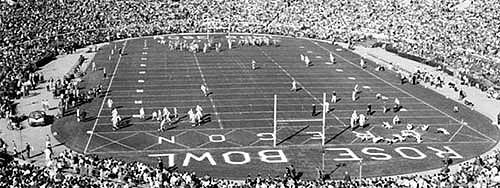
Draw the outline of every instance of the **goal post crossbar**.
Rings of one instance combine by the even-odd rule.
[[[278,120],[277,117],[277,96],[275,93],[274,98],[273,121],[273,133],[274,137],[273,142],[273,147],[277,147],[277,125],[278,123],[297,122],[322,122],[322,131],[321,142],[321,146],[324,146],[325,142],[326,117],[326,113],[327,113],[329,109],[326,109],[326,93],[323,93],[322,110],[322,118],[316,119],[282,119]]]

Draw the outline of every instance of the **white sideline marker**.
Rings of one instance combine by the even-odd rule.
[[[356,80],[356,78],[352,77],[348,77],[349,80]]]
[[[148,59],[144,57],[140,59],[144,61]]]
[[[135,99],[134,104],[142,104],[142,101],[140,100],[136,100]]]
[[[138,83],[144,83],[144,80],[138,80]]]
[[[301,49],[306,48],[303,46],[298,47]]]
[[[307,53],[314,53],[311,51],[307,51]]]
[[[139,74],[145,74],[147,72],[145,71],[139,71]]]
[[[331,62],[325,62],[325,64],[330,65],[334,64]]]
[[[140,67],[146,67],[146,64],[140,64]]]
[[[361,88],[367,89],[371,89],[371,87],[369,86],[364,86]]]
[[[146,50],[149,48],[145,47],[142,49]]]
[[[146,52],[141,53],[144,55],[145,55],[149,54]]]
[[[401,111],[405,111],[403,112],[409,111],[407,109],[403,108],[401,109],[399,110]]]
[[[134,118],[138,118],[142,117],[138,114],[135,114],[131,116]]]
[[[142,89],[137,89],[136,92],[139,93],[143,93],[145,91]]]
[[[342,51],[342,49],[341,48],[337,48],[336,51]]]
[[[315,56],[315,58],[321,59],[323,57],[319,56]]]
[[[337,72],[343,72],[343,70],[341,69],[336,69]]]

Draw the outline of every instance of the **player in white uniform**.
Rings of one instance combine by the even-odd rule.
[[[208,96],[208,90],[206,86],[202,84],[200,88],[202,92],[205,96]]]
[[[352,91],[352,101],[355,101],[357,98],[357,92],[356,91]]]
[[[165,127],[166,119],[162,119],[164,120],[160,121],[160,125],[158,131],[162,131],[161,132],[165,131]]]
[[[194,126],[195,121],[195,117],[194,113],[192,109],[190,109],[187,113],[189,117],[190,121],[190,123],[194,124],[191,126]]]
[[[295,80],[292,81],[292,86],[291,91],[297,91],[297,84]]]
[[[366,64],[365,63],[364,58],[361,58],[360,60],[360,64],[361,68],[366,68]]]
[[[108,108],[112,109],[113,105],[113,100],[110,98],[109,97],[107,101],[108,107]]]
[[[333,64],[337,63],[336,62],[336,60],[333,54],[332,53],[328,54],[330,55],[330,62]]]
[[[309,56],[305,56],[304,63],[305,61],[306,67],[307,67],[311,66],[311,62],[309,58],[307,57]]]
[[[335,89],[334,91],[333,89],[332,94],[331,103],[336,103],[337,101],[337,97]]]
[[[252,60],[251,65],[252,70],[256,70],[257,68],[255,60]]]
[[[360,114],[359,117],[359,123],[360,127],[364,127],[366,122],[366,116],[364,114]]]
[[[400,123],[400,120],[398,115],[395,115],[393,119],[393,124],[395,125]]]
[[[141,119],[145,119],[145,112],[143,107],[141,107],[139,111],[139,118]]]

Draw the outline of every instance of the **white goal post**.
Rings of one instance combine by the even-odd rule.
[[[273,143],[273,147],[277,147],[277,124],[279,123],[294,122],[322,122],[321,147],[322,146],[324,146],[325,142],[326,117],[327,111],[330,109],[326,109],[326,93],[323,93],[323,103],[321,104],[322,108],[322,118],[318,119],[277,119],[277,110],[278,112],[277,104],[278,99],[276,94],[274,95],[274,99],[273,120],[273,136],[274,138]]]

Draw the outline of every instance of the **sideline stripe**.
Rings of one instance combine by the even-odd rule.
[[[214,112],[217,119],[217,121],[219,125],[220,129],[223,129],[223,126],[219,115],[216,109],[215,103],[210,94],[208,97],[212,105],[213,111]],[[193,54],[194,58],[196,64],[202,79],[205,86],[207,86],[209,89],[210,91],[210,87],[208,87],[205,77],[201,69],[198,58],[197,58],[196,54]]]
[[[101,115],[105,102],[107,98],[113,81],[116,74],[117,70],[122,58],[122,55],[120,54],[116,64],[111,78],[107,88],[106,91],[105,95],[103,99],[97,115],[97,117],[99,117]],[[83,153],[86,154],[92,138],[94,134],[95,129],[98,123],[99,119],[100,118],[97,118],[93,126],[88,140]],[[127,44],[127,41],[125,41],[123,47],[123,49],[125,49]]]

